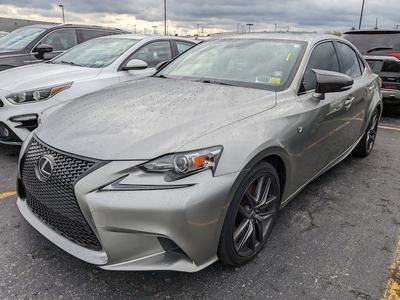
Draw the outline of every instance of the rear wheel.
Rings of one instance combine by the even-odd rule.
[[[379,112],[377,108],[375,108],[373,112],[367,128],[366,131],[363,136],[359,143],[354,150],[353,153],[361,157],[365,157],[369,155],[374,145],[377,133],[379,117]]]
[[[246,263],[250,261],[259,253],[266,242],[274,224],[279,209],[280,197],[280,190],[278,176],[277,172],[271,164],[265,162],[261,162],[254,167],[247,175],[236,192],[227,213],[221,234],[218,252],[219,259],[231,265],[238,266]]]

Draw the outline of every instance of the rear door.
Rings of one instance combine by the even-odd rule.
[[[345,113],[344,115],[347,126],[347,136],[343,138],[344,147],[349,147],[355,143],[364,131],[367,113],[368,105],[372,98],[375,88],[374,83],[369,75],[363,61],[359,56],[359,55],[353,48],[346,44],[341,42],[337,42],[338,53],[341,65],[342,73],[346,74],[353,78],[354,82],[352,87],[350,90],[345,102]]]

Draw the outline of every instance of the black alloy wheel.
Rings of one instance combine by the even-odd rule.
[[[373,112],[365,133],[359,143],[354,150],[354,154],[358,155],[356,156],[364,157],[368,156],[371,152],[373,148],[376,139],[378,127],[379,117],[379,112],[377,108],[375,108]]]
[[[228,210],[222,230],[218,252],[219,259],[231,265],[238,266],[246,263],[252,260],[261,250],[266,242],[274,224],[279,209],[280,199],[280,191],[278,175],[276,171],[272,165],[266,162],[261,162],[254,167],[247,175],[239,187],[234,196],[231,204]]]

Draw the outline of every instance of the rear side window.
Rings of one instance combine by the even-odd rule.
[[[318,69],[331,71],[340,72],[339,62],[338,61],[337,55],[332,42],[326,42],[316,46],[313,51],[311,55],[303,77],[303,85],[301,88],[301,92],[304,92],[312,90],[316,88],[316,74],[310,69]]]
[[[341,42],[337,43],[339,52],[343,66],[343,73],[350,76],[354,78],[361,76],[362,72],[360,67],[359,60],[358,56],[352,48],[345,44]]]
[[[112,34],[112,33],[109,32],[104,30],[83,29],[80,30],[81,37],[83,42],[94,38],[105,36]]]

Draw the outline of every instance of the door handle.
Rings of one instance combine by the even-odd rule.
[[[345,105],[346,110],[349,110],[355,98],[354,96],[350,96],[347,100],[346,98]]]

